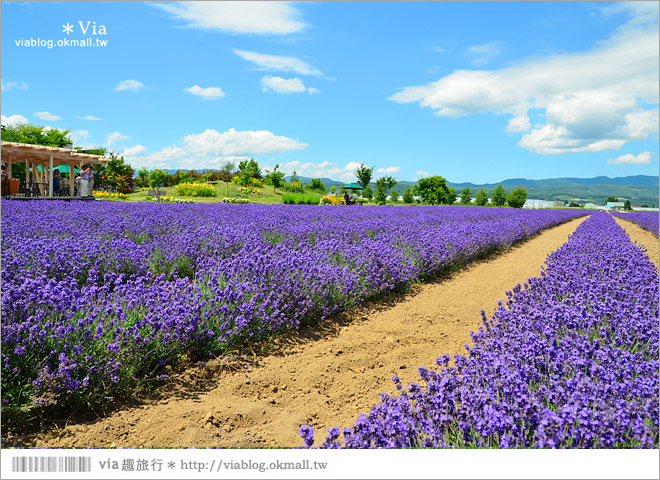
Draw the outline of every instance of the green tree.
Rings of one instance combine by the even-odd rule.
[[[515,208],[522,208],[526,202],[527,196],[527,192],[525,187],[520,187],[512,190],[507,196],[507,202],[510,207]]]
[[[461,192],[461,196],[460,203],[463,205],[469,205],[471,202],[471,191],[469,187],[465,187]]]
[[[355,175],[358,180],[359,185],[366,189],[370,182],[373,174],[374,167],[368,168],[361,162],[360,165],[356,171]]]
[[[109,152],[109,158],[105,165],[105,179],[108,184],[123,192],[131,190],[133,185],[134,169],[127,163],[125,161],[123,157],[116,154],[113,152]]]
[[[331,186],[330,191],[333,195],[335,193],[336,189],[336,187],[335,186]]]
[[[379,185],[376,190],[374,198],[375,200],[378,205],[384,205],[386,202],[387,198],[387,194],[385,190],[383,185]]]
[[[491,196],[491,201],[495,206],[501,207],[505,205],[507,200],[507,194],[505,190],[502,185],[498,185],[494,190]]]
[[[392,189],[390,192],[390,200],[393,202],[395,202],[399,200],[399,193],[396,189]]]
[[[447,205],[451,205],[455,203],[457,198],[457,193],[455,189],[451,187],[448,187],[447,190],[448,190],[447,197]]]
[[[482,188],[481,188],[477,194],[476,196],[475,203],[478,206],[486,206],[488,203],[488,194],[486,190]]]
[[[234,171],[236,167],[234,162],[228,161],[224,161],[221,165],[219,173],[219,179],[226,183],[226,195],[229,195],[228,188],[228,183],[232,181]]]
[[[616,197],[610,196],[609,196],[606,201],[606,203],[609,203],[618,202],[618,199]]]
[[[157,200],[160,201],[160,192],[159,187],[163,186],[168,175],[165,171],[161,170],[152,170],[149,175],[149,183],[150,187],[154,188],[156,191]]]
[[[310,182],[310,190],[317,191],[325,193],[327,191],[325,186],[321,180],[320,178],[312,178]]]
[[[278,170],[279,164],[276,164],[272,172],[266,171],[267,175],[266,175],[265,179],[272,184],[274,188],[273,190],[274,194],[276,188],[280,188],[284,181],[285,174]]]
[[[369,186],[368,186],[364,189],[363,193],[363,197],[368,199],[369,200],[373,199],[374,197],[374,193],[371,187]]]
[[[441,176],[434,176],[420,179],[414,189],[414,193],[420,196],[423,202],[433,205],[440,204],[450,204],[454,202],[456,198],[455,190],[451,189],[447,186],[446,179]],[[453,201],[452,198],[452,190],[453,192]]]
[[[144,187],[148,186],[149,182],[149,172],[147,168],[143,166],[137,173],[137,180],[136,182],[139,187]]]
[[[389,176],[379,178],[376,182],[376,187],[378,191],[379,187],[381,189],[387,193],[387,192],[395,186],[397,182],[393,177]]]
[[[403,202],[407,204],[411,204],[414,202],[414,198],[413,193],[410,187],[407,187],[404,192],[403,195]]]
[[[258,179],[263,179],[260,168],[257,161],[252,158],[249,160],[243,160],[239,162],[238,169],[238,181],[239,185],[246,186],[250,185],[253,178]]]
[[[632,208],[630,200],[626,200],[624,203],[624,210],[632,210]]]
[[[3,126],[1,133],[1,137],[2,141],[57,147],[64,148],[72,146],[72,141],[69,136],[70,130],[62,130],[27,124]]]

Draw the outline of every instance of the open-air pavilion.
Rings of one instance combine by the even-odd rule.
[[[25,165],[26,176],[24,187],[24,193],[26,197],[57,198],[65,199],[74,197],[74,175],[70,175],[68,186],[68,192],[61,192],[63,196],[55,197],[53,189],[53,173],[56,167],[67,166],[66,172],[74,172],[81,169],[84,164],[98,165],[103,164],[107,161],[103,156],[84,153],[74,149],[1,141],[1,161],[8,169],[9,185],[3,185],[3,195],[6,187],[8,187],[10,196],[19,194],[18,183],[12,177],[12,166],[20,163]]]

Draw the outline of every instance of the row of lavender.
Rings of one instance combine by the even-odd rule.
[[[659,230],[660,216],[659,212],[632,211],[624,213],[616,211],[611,211],[615,216],[622,219],[630,221],[651,232],[658,236],[659,236]]]
[[[658,275],[656,268],[607,213],[598,212],[584,222],[566,244],[549,256],[546,269],[536,278],[510,292],[506,306],[501,305],[490,320],[483,318],[485,327],[473,336],[474,343],[466,357],[456,356],[452,367],[448,355],[438,358],[439,372],[419,368],[424,385],[410,384],[406,390],[394,376],[401,395],[390,397],[382,393],[381,402],[367,415],[359,417],[353,428],[344,430],[341,444],[339,428],[331,429],[324,443],[325,448],[422,447],[549,447],[598,448],[627,447],[659,448]],[[300,433],[308,445],[313,444],[313,429],[304,425]]]
[[[158,378],[159,368],[184,357],[203,360],[232,345],[269,336],[353,306],[368,297],[399,288],[443,270],[455,268],[476,257],[503,248],[549,226],[574,218],[580,212],[448,207],[355,208],[243,205],[179,205],[2,201],[2,374],[3,408],[15,409],[37,405],[93,404]]]

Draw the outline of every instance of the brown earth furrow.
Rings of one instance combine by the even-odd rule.
[[[221,370],[212,377],[213,387],[196,388],[183,381],[198,374],[193,370],[174,378],[159,399],[123,409],[96,421],[70,425],[56,432],[47,432],[25,439],[25,445],[45,447],[243,447],[300,447],[299,426],[306,423],[314,425],[318,444],[324,439],[328,427],[351,427],[359,413],[367,413],[379,400],[380,392],[395,393],[390,377],[396,373],[405,383],[417,380],[417,366],[434,367],[436,358],[443,354],[461,354],[465,352],[464,345],[470,342],[470,331],[478,330],[481,324],[481,308],[491,315],[500,300],[507,300],[504,292],[538,274],[548,254],[561,246],[584,219],[580,218],[547,230],[505,253],[471,264],[447,278],[423,284],[410,292],[372,303],[315,326],[279,338],[269,354],[248,369]]]

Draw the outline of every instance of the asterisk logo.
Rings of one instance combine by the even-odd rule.
[[[63,32],[67,34],[72,33],[74,27],[67,22],[67,24],[66,25],[62,25],[63,27]]]
[[[172,469],[176,467],[176,463],[173,461],[169,461],[167,467],[168,465],[168,468]]]

